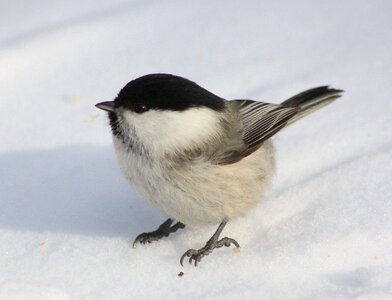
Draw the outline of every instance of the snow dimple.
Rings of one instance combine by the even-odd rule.
[[[391,2],[330,1],[321,3],[301,1],[251,3],[199,1],[191,4],[180,1],[72,1],[20,1],[1,4],[0,69],[0,299],[93,299],[166,298],[207,299],[217,298],[310,299],[392,299],[392,293],[392,201],[392,177],[390,162],[392,158],[391,99],[392,58],[386,41],[390,41]],[[179,258],[187,249],[201,247],[217,228],[211,227],[182,230],[156,243],[131,249],[131,243],[139,233],[155,229],[166,217],[149,207],[126,183],[117,167],[106,115],[96,110],[94,104],[112,99],[125,83],[141,75],[155,72],[175,73],[193,80],[220,96],[230,99],[250,99],[276,103],[308,88],[327,84],[347,91],[341,99],[282,131],[276,136],[277,174],[267,197],[245,218],[229,222],[222,235],[237,239],[241,246],[240,253],[223,247],[205,258],[197,268],[179,265]]]

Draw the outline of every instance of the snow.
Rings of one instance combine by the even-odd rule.
[[[125,299],[134,298],[239,299],[392,299],[392,172],[392,100],[392,34],[392,1],[192,1],[75,1],[0,1],[0,299]],[[278,159],[278,171],[271,189],[260,205],[245,218],[230,222],[223,233],[242,244],[239,254],[228,248],[218,250],[204,259],[198,267],[179,265],[179,258],[187,249],[201,247],[214,231],[214,227],[188,228],[154,244],[131,249],[131,242],[140,232],[154,230],[166,217],[153,209],[128,187],[116,164],[106,115],[94,107],[94,103],[112,99],[121,87],[131,79],[151,72],[168,72],[189,78],[225,98],[250,98],[277,103],[304,89],[326,84],[346,90],[343,98],[279,134],[275,139]]]

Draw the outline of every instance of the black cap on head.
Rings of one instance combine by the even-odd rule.
[[[207,107],[217,111],[224,110],[224,100],[191,81],[181,77],[168,74],[149,74],[131,81],[122,89],[115,100],[116,106],[137,111],[144,108],[149,109],[169,110],[176,111],[182,111],[192,107]]]

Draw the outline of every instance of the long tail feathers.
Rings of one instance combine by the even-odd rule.
[[[282,106],[291,107],[295,107],[299,108],[299,112],[288,121],[288,125],[297,121],[307,115],[329,104],[341,96],[343,90],[334,89],[327,86],[323,86],[311,89],[310,89],[303,92],[292,97],[281,103]]]

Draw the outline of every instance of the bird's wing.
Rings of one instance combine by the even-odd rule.
[[[257,150],[262,144],[266,140],[271,137],[283,128],[292,117],[298,112],[298,108],[292,107],[288,107],[280,105],[260,102],[249,100],[234,100],[229,103],[234,106],[239,116],[240,122],[242,127],[240,133],[235,136],[237,140],[239,135],[241,139],[241,143],[235,143],[235,148],[228,146],[226,152],[221,155],[221,158],[218,164],[231,164],[237,162]],[[228,143],[230,144],[230,139],[228,139]]]

